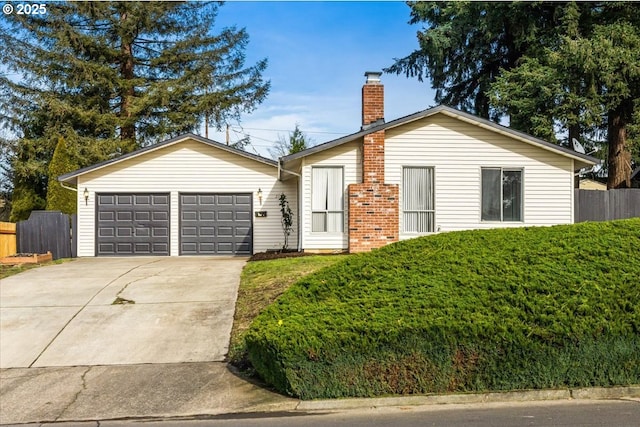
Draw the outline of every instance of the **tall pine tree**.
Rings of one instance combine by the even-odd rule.
[[[495,120],[508,115],[511,127],[556,142],[588,138],[596,141],[604,134],[609,148],[608,158],[609,188],[628,187],[632,163],[632,153],[638,150],[637,138],[640,97],[638,82],[640,64],[638,43],[640,26],[640,4],[631,2],[557,2],[408,2],[411,9],[411,23],[424,23],[424,27],[418,34],[419,49],[397,61],[385,71],[405,74],[409,77],[429,78],[436,91],[436,101]]]
[[[488,89],[503,69],[512,69],[523,56],[539,50],[545,45],[556,24],[556,7],[553,3],[505,2],[410,1],[411,15],[410,24],[424,24],[423,29],[417,33],[419,48],[405,57],[397,59],[385,72],[401,74],[421,80],[428,78],[436,92],[436,101],[486,118],[499,119],[499,113],[493,110],[489,100]]]
[[[10,157],[14,188],[19,195],[22,187],[35,190],[39,205],[45,199],[48,177],[47,168],[59,136],[76,143],[81,166],[112,157],[181,133],[196,130],[206,113],[218,127],[244,113],[252,111],[268,95],[269,83],[262,78],[266,59],[246,67],[244,50],[249,39],[245,29],[227,28],[213,34],[218,3],[180,2],[57,2],[48,4],[46,15],[8,15],[6,25],[0,27],[0,60],[19,80],[0,75],[0,122],[20,138]]]
[[[491,89],[494,105],[526,115],[549,126],[558,126],[564,131],[570,142],[573,138],[597,140],[599,135],[605,135],[604,143],[608,146],[607,160],[608,188],[629,187],[632,168],[632,154],[638,152],[640,141],[639,134],[632,132],[637,129],[640,104],[640,5],[623,3],[579,9],[578,4],[570,3],[564,7],[564,28],[556,44],[549,47],[537,58],[524,58],[516,68],[503,72]],[[524,129],[542,137],[540,128]]]

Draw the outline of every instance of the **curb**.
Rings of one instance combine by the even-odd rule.
[[[399,397],[365,398],[353,398],[326,400],[319,400],[301,401],[295,409],[298,411],[345,410],[381,407],[459,404],[486,403],[500,403],[561,400],[573,400],[640,399],[640,385],[634,386],[603,388],[587,388],[552,390],[540,390],[496,392],[465,394],[431,395]]]

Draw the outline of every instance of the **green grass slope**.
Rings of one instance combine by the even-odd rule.
[[[564,226],[445,233],[396,243],[374,252],[351,257],[300,280],[256,318],[246,336],[249,359],[260,376],[281,392],[306,399],[353,396],[614,385],[640,383],[640,218],[602,223],[586,223]]]

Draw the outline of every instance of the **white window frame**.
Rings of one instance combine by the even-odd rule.
[[[324,234],[343,234],[344,232],[344,166],[311,166],[311,232],[315,234],[323,233]],[[314,204],[314,192],[318,187],[314,180],[314,170],[320,170],[322,169],[339,170],[340,181],[339,205],[341,209],[329,209],[328,206],[323,209]],[[324,230],[314,230],[314,216],[320,214],[324,214]],[[330,214],[339,214],[340,220],[335,224],[339,224],[339,229],[329,230],[329,223],[328,219]],[[330,190],[327,186],[327,192]],[[327,199],[327,204],[329,203]]]
[[[435,166],[402,166],[402,206],[403,224],[402,229],[404,234],[420,235],[425,234],[430,234],[436,232],[436,198],[435,193],[436,189],[435,176]],[[407,200],[406,196],[407,186],[407,182],[405,182],[405,171],[409,169],[423,169],[431,172],[431,199],[430,203],[433,209],[407,209]],[[427,224],[426,231],[408,230],[408,222],[406,217],[408,213],[428,214],[424,216],[427,219],[431,213],[431,217],[430,228],[428,219],[427,220]]]
[[[490,223],[523,223],[525,215],[524,208],[525,187],[524,176],[524,167],[508,167],[490,166],[484,167],[484,166],[480,168],[480,218],[481,222]],[[483,215],[484,193],[483,176],[482,172],[485,170],[500,170],[500,183],[499,187],[500,191],[500,219],[484,219]],[[503,183],[504,177],[504,172],[520,172],[521,175],[520,182],[521,189],[520,194],[520,219],[516,220],[504,220],[504,187]]]

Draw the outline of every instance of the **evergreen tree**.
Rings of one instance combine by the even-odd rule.
[[[565,7],[564,24],[564,33],[560,36],[557,44],[548,48],[538,58],[524,58],[516,68],[504,72],[492,87],[492,100],[495,106],[510,110],[517,110],[542,126],[524,130],[551,140],[556,126],[565,131],[569,141],[573,139],[589,139],[597,144],[597,137],[603,133],[607,138],[603,141],[608,147],[608,188],[629,187],[632,168],[632,153],[638,150],[639,140],[637,131],[640,102],[640,6],[632,4],[619,4],[580,10],[576,4],[570,3]]]
[[[309,148],[311,141],[304,132],[300,131],[299,124],[296,124],[294,130],[290,132],[288,138],[286,138],[280,135],[274,146],[268,150],[273,158],[277,158],[302,151]]]
[[[73,156],[67,148],[67,143],[63,137],[60,137],[56,146],[51,163],[49,165],[49,178],[46,203],[46,210],[58,210],[64,213],[71,214],[76,212],[77,208],[77,195],[74,191],[64,188],[57,179],[58,176],[78,169],[78,165]]]
[[[267,60],[246,67],[244,52],[249,37],[244,29],[226,28],[216,34],[212,32],[219,3],[194,2],[58,2],[48,5],[45,15],[6,15],[6,24],[0,27],[0,61],[21,77],[18,81],[0,75],[0,124],[9,129],[20,138],[11,156],[15,189],[23,186],[34,190],[41,201],[46,198],[47,166],[53,155],[58,135],[78,145],[80,166],[129,152],[136,148],[197,128],[206,113],[217,126],[232,119],[239,119],[241,112],[250,112],[266,97],[270,84],[262,79]]]
[[[500,114],[492,109],[488,93],[489,88],[502,71],[514,68],[520,58],[538,51],[547,43],[556,25],[556,4],[545,2],[433,2],[413,2],[408,2],[411,9],[411,24],[424,23],[425,27],[418,34],[419,48],[404,58],[396,59],[394,64],[384,71],[418,78],[421,82],[425,78],[430,79],[432,87],[436,90],[436,103],[452,106],[487,118],[498,119]]]
[[[629,186],[633,153],[638,151],[637,135],[640,130],[640,91],[639,87],[640,61],[640,5],[633,3],[582,2],[578,3],[520,2],[410,2],[412,23],[426,23],[424,30],[418,33],[420,48],[408,56],[398,60],[386,72],[405,73],[408,77],[429,78],[436,91],[436,101],[495,120],[508,115],[511,127],[554,142],[570,142],[573,138],[597,145],[604,134],[608,148],[609,189]]]

